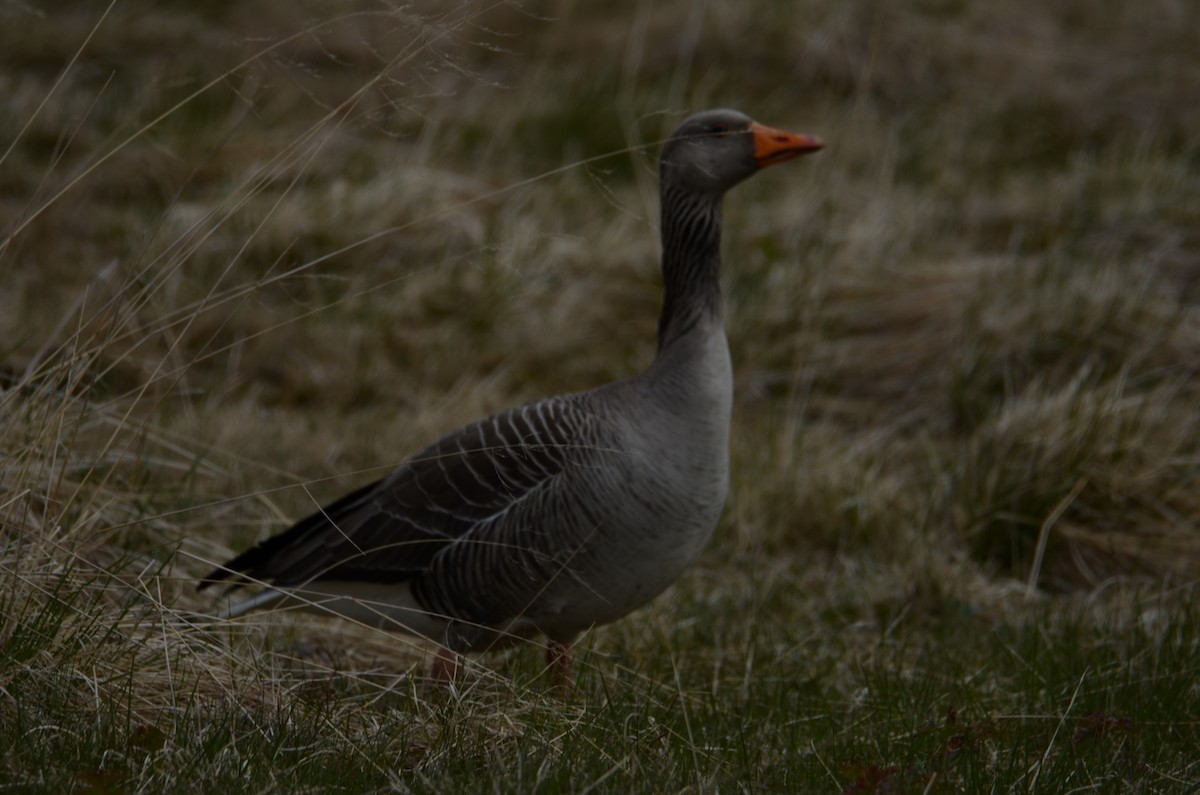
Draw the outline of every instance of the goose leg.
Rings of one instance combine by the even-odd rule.
[[[569,697],[574,680],[573,669],[573,657],[570,643],[561,643],[554,641],[549,641],[546,650],[546,667],[552,671],[553,686],[564,700]]]
[[[458,654],[444,647],[439,647],[432,665],[431,675],[435,689],[448,689],[453,685],[457,676],[459,665],[459,658]]]

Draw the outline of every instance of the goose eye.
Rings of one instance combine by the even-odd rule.
[[[722,138],[728,135],[730,131],[730,127],[725,124],[718,124],[713,126],[712,131],[714,136],[717,137]]]

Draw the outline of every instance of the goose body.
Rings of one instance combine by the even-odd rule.
[[[657,356],[645,372],[592,390],[541,399],[480,420],[442,437],[381,480],[354,491],[224,564],[201,582],[201,588],[226,578],[268,585],[267,589],[234,606],[227,615],[287,603],[429,638],[453,654],[480,651],[541,633],[561,650],[588,627],[616,620],[662,593],[702,551],[717,523],[728,487],[728,445],[733,382],[719,290],[720,210],[724,192],[762,167],[821,148],[819,140],[763,127],[734,110],[698,113],[681,124],[666,143],[661,160],[664,299]]]

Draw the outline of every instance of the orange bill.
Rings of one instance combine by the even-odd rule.
[[[824,147],[824,142],[817,137],[789,132],[772,128],[756,123],[751,123],[750,130],[754,137],[756,163],[761,168],[817,151]]]

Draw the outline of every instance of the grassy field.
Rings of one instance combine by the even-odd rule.
[[[804,2],[663,0],[413,3],[257,0],[239,3],[12,3],[0,15],[0,789],[22,792],[1195,792],[1200,774],[1200,6],[1179,0]],[[767,124],[822,136],[826,151],[757,176],[727,198],[724,277],[737,386],[730,503],[710,548],[684,578],[654,605],[584,638],[575,693],[556,699],[535,647],[475,658],[453,695],[431,699],[424,680],[432,650],[415,640],[281,612],[221,623],[194,581],[214,564],[396,464],[442,433],[493,409],[630,374],[651,361],[660,295],[655,162],[661,139],[688,111],[735,106]]]

